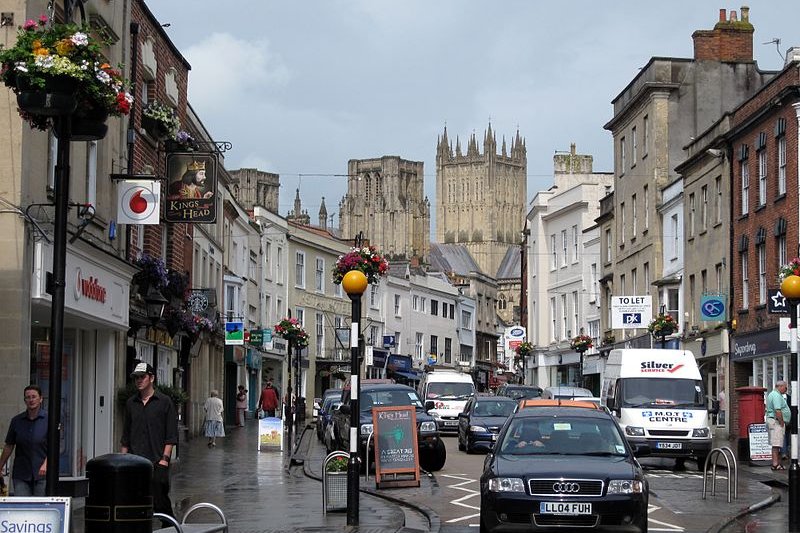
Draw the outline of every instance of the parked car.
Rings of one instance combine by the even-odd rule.
[[[440,437],[437,425],[432,416],[425,412],[422,401],[414,389],[405,385],[390,383],[362,383],[360,388],[359,407],[360,411],[358,432],[360,440],[359,448],[363,469],[367,463],[365,452],[369,453],[370,461],[374,450],[370,442],[370,450],[366,450],[367,437],[373,432],[372,407],[377,406],[414,406],[416,411],[419,462],[421,469],[429,471],[439,471],[446,463],[446,448]],[[345,388],[342,394],[342,405],[334,411],[333,416],[335,447],[340,450],[349,450],[350,427],[350,388]]]
[[[458,449],[470,453],[477,449],[489,450],[493,446],[503,425],[515,409],[517,402],[511,398],[503,396],[477,396],[468,400],[464,411],[458,415],[459,419],[458,434]]]
[[[502,384],[497,390],[496,396],[502,396],[509,397],[516,400],[537,398],[542,397],[543,389],[537,386],[517,384]]]
[[[589,390],[584,388],[571,386],[556,386],[552,387],[546,387],[543,392],[542,397],[546,399],[575,399],[585,397],[594,397],[594,394]]]
[[[649,446],[643,445],[632,448],[613,417],[603,409],[557,405],[549,407],[522,408],[511,416],[498,437],[498,441],[486,459],[480,481],[480,531],[484,533],[499,531],[522,531],[531,528],[554,528],[567,531],[601,528],[647,532],[649,488],[643,471],[635,457],[650,454]]]
[[[323,395],[316,422],[316,430],[317,436],[320,441],[324,441],[324,436],[326,425],[330,422],[335,401],[341,401],[342,389],[331,388],[325,391]]]

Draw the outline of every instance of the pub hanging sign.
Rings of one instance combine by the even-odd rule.
[[[164,218],[167,223],[214,223],[216,219],[217,177],[218,163],[217,154],[212,152],[176,152],[167,154],[166,162],[167,168],[166,172],[168,181]]]

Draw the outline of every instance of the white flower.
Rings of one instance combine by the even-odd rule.
[[[80,32],[76,32],[71,38],[72,43],[77,46],[84,46],[88,45],[88,36],[84,33]]]
[[[25,63],[25,62],[20,61],[15,64],[15,70],[20,71],[18,72],[23,72],[27,73],[28,69]]]
[[[39,67],[45,69],[51,68],[54,63],[54,58],[51,56],[47,56],[37,55],[34,60],[34,64]]]
[[[125,93],[125,99],[128,103],[132,104],[134,100],[134,98],[130,93],[126,92]]]
[[[100,81],[105,84],[109,84],[113,81],[110,75],[104,71],[97,68],[96,73],[96,78]]]

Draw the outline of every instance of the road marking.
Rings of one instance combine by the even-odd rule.
[[[649,522],[648,531],[681,532],[686,531],[683,527],[665,522],[657,520],[649,516],[652,513],[661,509],[662,508],[653,504],[648,504],[648,524]],[[664,527],[659,528],[649,527],[653,524],[659,525]]]
[[[465,486],[479,481],[476,479],[470,478],[459,475],[444,474],[439,477],[443,478],[447,478],[461,482],[450,485],[446,485],[446,488],[450,488],[462,491],[468,493],[461,497],[450,501],[449,503],[475,511],[479,511],[481,507],[465,503],[465,501],[480,495],[480,492]],[[480,516],[480,513],[474,513],[467,515],[445,521],[448,523],[453,523],[476,518]],[[472,527],[474,524],[470,524]]]

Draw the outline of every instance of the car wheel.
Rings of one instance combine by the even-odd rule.
[[[459,451],[463,451],[466,449],[461,439],[460,435],[459,433],[458,440],[458,449]]]
[[[426,452],[420,457],[420,466],[427,471],[432,472],[440,470],[444,467],[446,460],[446,449],[443,441],[439,439],[434,449]]]
[[[470,443],[469,437],[467,437],[466,440],[465,444],[466,454],[470,454],[474,453],[474,445]]]
[[[489,530],[485,523],[483,516],[483,512],[480,515],[479,525],[480,523],[479,529],[479,533],[489,533]]]
[[[648,533],[648,518],[646,517],[638,524],[639,532],[642,533]]]

